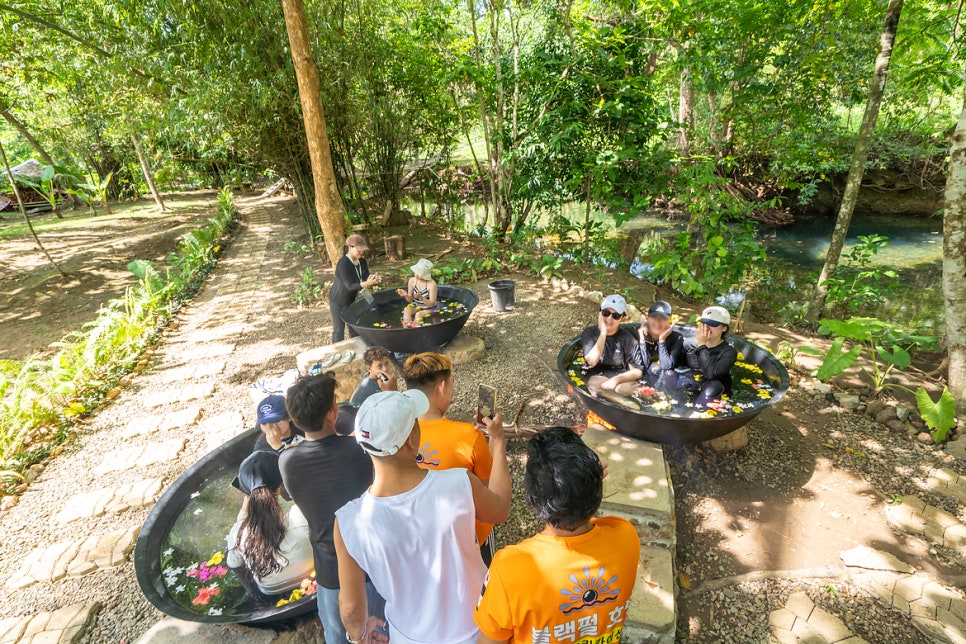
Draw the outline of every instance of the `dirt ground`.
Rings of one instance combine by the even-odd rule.
[[[93,318],[104,303],[119,296],[135,279],[125,266],[134,259],[162,260],[175,249],[179,237],[208,219],[217,200],[217,192],[198,191],[189,193],[165,195],[165,202],[170,211],[162,214],[157,211],[153,201],[145,200],[113,206],[111,215],[100,213],[92,217],[85,209],[65,211],[63,220],[57,220],[51,212],[35,216],[33,221],[41,241],[68,275],[62,279],[46,260],[20,219],[7,212],[0,224],[0,359],[22,360],[61,339],[65,333],[79,329]]]

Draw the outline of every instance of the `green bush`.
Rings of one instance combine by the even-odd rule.
[[[171,266],[162,273],[150,262],[136,259],[127,266],[138,279],[136,284],[127,288],[123,296],[102,307],[97,317],[80,331],[69,334],[55,345],[60,350],[47,360],[29,359],[14,372],[8,366],[0,375],[0,470],[18,471],[47,456],[54,446],[69,435],[74,419],[100,403],[123,375],[134,368],[143,352],[204,276],[220,249],[220,242],[237,211],[230,191],[221,191],[218,211],[207,226],[183,236],[170,260]],[[15,483],[15,477],[6,477],[0,487],[1,494]]]

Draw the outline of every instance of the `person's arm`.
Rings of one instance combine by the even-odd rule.
[[[635,367],[633,367],[628,370],[620,374],[609,379],[608,382],[613,383],[615,386],[621,384],[628,382],[633,382],[641,379],[643,375],[642,369]],[[604,388],[608,388],[605,385]]]
[[[477,435],[473,447],[473,467],[471,471],[487,486],[491,474],[493,463],[493,458],[488,444],[484,435],[481,431],[477,431]]]
[[[683,350],[683,340],[681,335],[671,331],[663,341],[659,341],[658,348],[659,368],[663,371],[671,370],[682,364]]]
[[[485,523],[502,523],[509,517],[512,494],[512,484],[510,476],[506,448],[506,439],[501,415],[497,412],[492,419],[484,417],[481,422],[490,438],[490,446],[493,462],[488,483],[484,484],[476,475],[469,473],[477,519]]]
[[[414,278],[410,278],[407,284],[407,289],[397,289],[397,294],[404,298],[408,303],[412,303],[413,299],[411,294],[412,294]]]
[[[338,562],[338,574],[340,587],[339,598],[340,615],[348,637],[353,641],[365,640],[369,636],[367,632],[368,608],[366,590],[366,573],[350,555],[341,536],[338,520],[336,518],[333,530],[333,536]]]
[[[335,271],[335,277],[343,286],[346,291],[359,291],[362,287],[359,276],[356,271],[355,267],[352,262],[347,256],[343,256],[337,263]]]
[[[582,346],[584,353],[584,359],[587,366],[594,367],[598,365],[603,355],[607,337],[606,332],[603,328],[598,328],[599,334],[595,340],[590,340],[590,330],[585,331],[582,340]]]
[[[429,295],[427,300],[422,303],[425,308],[430,308],[435,307],[438,303],[438,286],[434,280],[429,280],[427,288]]]
[[[502,640],[495,640],[490,638],[481,632],[478,634],[477,644],[504,644],[510,642],[510,639]]]

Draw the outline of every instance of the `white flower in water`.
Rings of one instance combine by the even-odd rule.
[[[200,496],[200,491],[197,491],[193,493],[188,497],[192,499],[197,497]]]
[[[174,589],[176,593],[182,593],[186,590],[186,586],[182,584],[178,586]]]
[[[198,515],[202,513],[203,512],[202,508],[196,508],[193,513],[194,515]]]
[[[168,557],[172,555],[174,551],[173,548],[168,548],[167,550],[163,551],[162,555],[166,557]]]
[[[217,616],[222,614],[222,609],[218,608],[211,608],[208,613],[209,615],[213,616]]]

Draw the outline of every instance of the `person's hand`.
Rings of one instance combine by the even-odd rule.
[[[602,336],[606,336],[608,332],[608,328],[607,325],[606,320],[602,314],[599,314],[598,327]]]
[[[396,293],[400,296],[402,297],[406,297],[407,294],[405,290],[400,288],[401,289],[396,289]]]
[[[277,423],[268,423],[260,425],[270,447],[276,451],[282,448],[282,440],[284,437],[284,432],[282,426]]]
[[[618,382],[616,378],[610,378],[601,384],[601,388],[610,391],[614,391],[620,383]]]
[[[606,479],[608,475],[608,465],[609,461],[605,459],[601,459],[600,462],[603,470],[602,479]]]
[[[478,427],[486,432],[492,442],[497,441],[505,441],[505,436],[503,422],[500,412],[495,413],[492,419],[485,416],[480,416],[478,411],[479,424]]]
[[[382,282],[382,275],[378,273],[374,274],[370,276],[370,281],[374,284],[378,284]]]
[[[697,329],[695,339],[698,347],[705,346],[710,338],[711,334],[710,327],[703,323],[699,323]]]
[[[381,391],[398,391],[398,386],[397,377],[391,373],[379,372],[377,375],[377,382]]]
[[[365,631],[365,637],[361,640],[360,644],[388,644],[389,640],[388,634],[377,629],[385,626],[386,622],[374,616],[370,616],[366,622]]]
[[[674,330],[674,325],[672,322],[666,329],[665,331],[660,334],[658,339],[660,343],[664,343],[670,335]]]
[[[646,314],[642,319],[639,329],[639,337],[641,342],[645,342],[648,334],[647,319]]]

